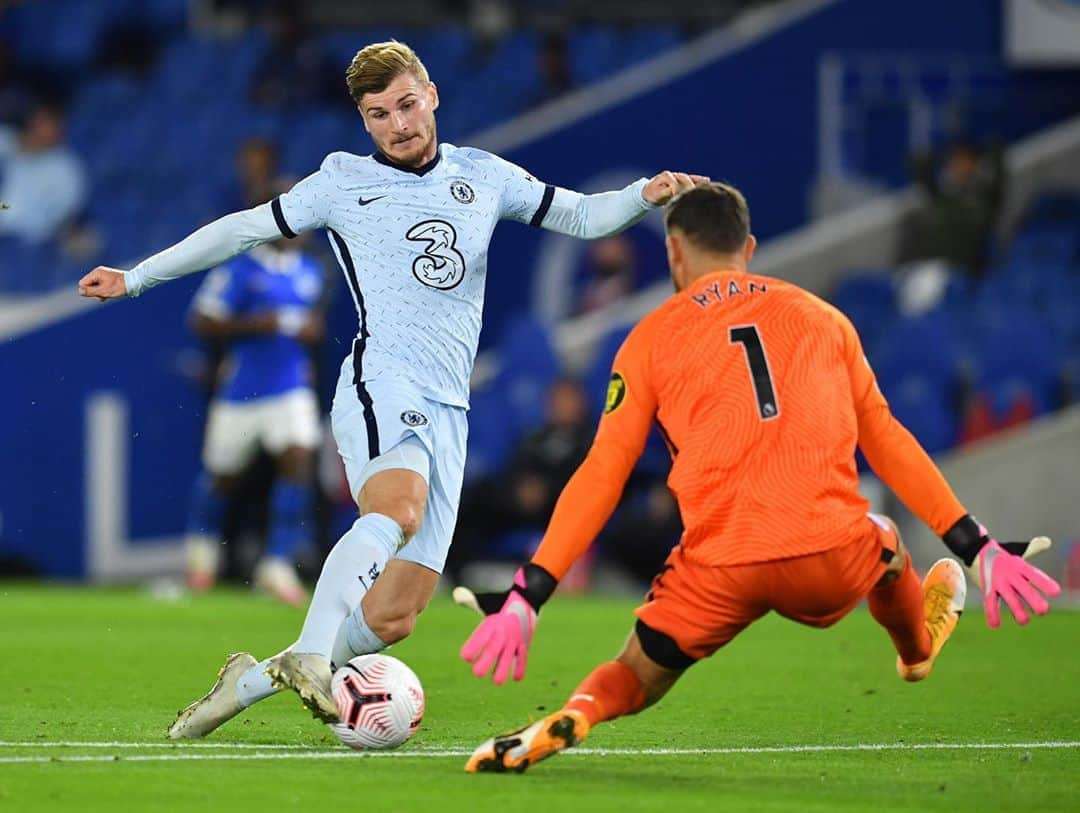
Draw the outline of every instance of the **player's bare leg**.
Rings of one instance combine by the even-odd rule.
[[[660,666],[645,653],[635,630],[630,635],[618,658],[596,668],[575,691],[562,709],[519,730],[492,738],[477,748],[466,765],[466,772],[523,772],[532,765],[561,751],[581,743],[596,723],[639,712],[658,701],[675,683],[685,670],[673,670]]]
[[[328,722],[338,722],[337,705],[330,690],[332,654],[342,623],[352,615],[359,615],[358,624],[364,634],[375,646],[367,651],[377,651],[393,641],[380,640],[363,618],[365,611],[378,615],[381,608],[378,602],[363,601],[376,576],[381,580],[395,563],[388,561],[419,527],[427,497],[427,483],[418,473],[405,469],[387,469],[371,476],[360,490],[357,501],[362,517],[329,554],[317,583],[299,639],[290,650],[270,660],[265,670],[275,687],[293,689],[316,718]],[[402,587],[413,593],[427,586],[423,584]],[[378,565],[369,569],[364,563],[375,560]]]
[[[217,680],[208,693],[180,711],[167,733],[170,739],[200,738],[205,736],[246,708],[240,702],[237,696],[237,684],[242,674],[257,663],[255,659],[250,653],[242,652],[229,655],[223,667],[219,670]]]

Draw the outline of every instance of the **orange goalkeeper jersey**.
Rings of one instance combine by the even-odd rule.
[[[966,512],[934,464],[907,430],[895,420],[879,390],[853,326],[842,313],[810,293],[782,280],[735,271],[721,271],[702,277],[649,314],[630,332],[615,360],[604,414],[589,454],[562,493],[534,562],[560,578],[592,541],[613,512],[654,421],[668,444],[674,462],[667,482],[678,502],[685,530],[682,541],[685,557],[705,564],[728,565],[762,562],[820,552],[853,542],[865,529],[867,502],[858,492],[854,453],[858,443],[874,471],[926,523],[941,535]]]

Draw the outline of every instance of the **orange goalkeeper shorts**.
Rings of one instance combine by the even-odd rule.
[[[729,566],[709,566],[687,561],[681,544],[673,549],[642,604],[634,613],[649,629],[669,638],[686,658],[681,666],[708,656],[734,638],[744,628],[771,610],[800,623],[816,627],[828,627],[844,617],[864,598],[884,574],[888,563],[896,554],[898,539],[893,526],[881,516],[867,515],[865,535],[854,542],[819,553],[759,563]]]

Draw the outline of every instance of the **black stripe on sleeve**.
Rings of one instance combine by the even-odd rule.
[[[280,200],[280,197],[275,197],[271,203],[271,207],[275,222],[282,235],[286,238],[291,239],[296,237],[297,235],[289,226],[284,216]]]
[[[555,192],[555,186],[548,184],[545,188],[541,202],[529,225],[535,227],[540,227],[550,208]]]

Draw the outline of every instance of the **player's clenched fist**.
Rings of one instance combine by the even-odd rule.
[[[678,194],[695,186],[708,183],[710,177],[669,171],[664,171],[651,178],[642,191],[643,197],[645,201],[653,205],[660,205],[665,204]]]
[[[123,271],[103,266],[99,266],[81,278],[78,284],[79,294],[84,297],[94,297],[101,301],[127,296],[127,291]]]

